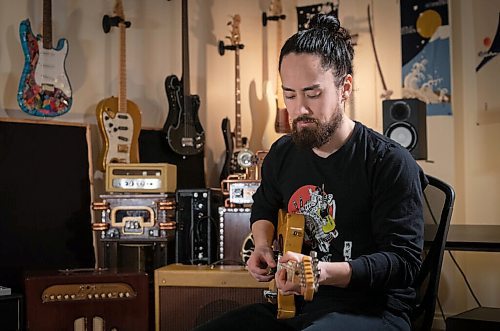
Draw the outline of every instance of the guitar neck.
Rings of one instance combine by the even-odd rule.
[[[189,30],[188,13],[187,0],[183,0],[182,3],[182,77],[184,96],[190,96],[190,80],[189,57],[190,59],[189,50]],[[187,102],[185,97],[185,106]]]
[[[127,107],[126,74],[126,26],[124,22],[119,22],[120,38],[120,50],[119,73],[119,82],[118,103],[118,112],[127,113]]]
[[[282,87],[281,77],[278,69],[277,71],[276,86],[276,96],[277,108],[280,109],[284,109],[287,107],[284,103],[284,99]],[[277,23],[277,50],[279,51],[281,45],[282,25],[281,20],[278,20]],[[278,53],[278,57],[279,59],[279,55]],[[278,58],[278,62],[279,64],[279,60]]]
[[[52,28],[51,15],[52,11],[51,6],[51,0],[44,0],[43,3],[43,16],[42,35],[42,39],[43,47],[46,49],[51,49],[52,47]]]
[[[235,51],[235,128],[234,132],[235,138],[235,144],[236,148],[242,148],[243,146],[242,140],[241,125],[241,100],[240,77],[240,67],[239,46],[237,43]]]

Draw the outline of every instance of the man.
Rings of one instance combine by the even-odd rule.
[[[318,253],[320,274],[318,291],[311,302],[306,302],[296,295],[297,317],[285,320],[276,320],[276,307],[269,305],[251,305],[225,315],[200,329],[277,330],[410,330],[408,315],[415,293],[411,286],[420,268],[423,237],[422,192],[426,184],[425,176],[408,151],[389,139],[348,118],[344,111],[345,103],[352,91],[353,81],[352,61],[354,53],[349,35],[335,17],[317,15],[309,30],[299,32],[288,39],[281,51],[279,65],[286,106],[293,123],[293,132],[274,143],[264,161],[261,184],[254,196],[251,219],[255,248],[247,263],[249,272],[259,281],[268,281],[275,277],[278,290],[285,295],[300,294],[300,285],[286,281],[286,270],[282,269],[274,275],[269,273],[276,265],[272,248],[278,210],[303,214],[306,221],[305,251],[314,250]],[[288,252],[278,261],[283,264],[290,260],[302,261],[302,252]]]

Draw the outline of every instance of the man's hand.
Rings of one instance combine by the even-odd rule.
[[[276,286],[283,295],[290,295],[294,294],[297,295],[301,295],[301,288],[300,283],[296,283],[291,280],[287,280],[287,267],[283,267],[277,272],[275,277],[276,281]],[[288,251],[280,258],[279,263],[287,265],[286,264],[291,261],[296,262],[301,262],[304,256],[303,254],[296,253]],[[288,272],[293,272],[293,270],[289,270]]]
[[[271,247],[265,246],[256,246],[249,259],[247,262],[248,269],[250,273],[256,280],[264,282],[269,281],[274,277],[274,274],[270,271],[276,267],[276,263],[274,259],[274,255],[273,251]]]

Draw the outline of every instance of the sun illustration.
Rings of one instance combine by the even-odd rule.
[[[438,27],[442,25],[442,20],[440,15],[434,10],[427,10],[419,14],[416,24],[417,32],[424,38],[431,38],[434,33]]]

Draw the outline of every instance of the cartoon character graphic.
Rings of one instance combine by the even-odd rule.
[[[335,219],[336,204],[332,194],[326,193],[322,187],[310,185],[305,185],[296,190],[289,201],[288,208],[288,213],[299,213],[305,215],[306,228],[305,241],[310,245],[312,249],[316,249],[325,254],[328,255],[331,242],[338,236],[338,232],[336,228]]]

